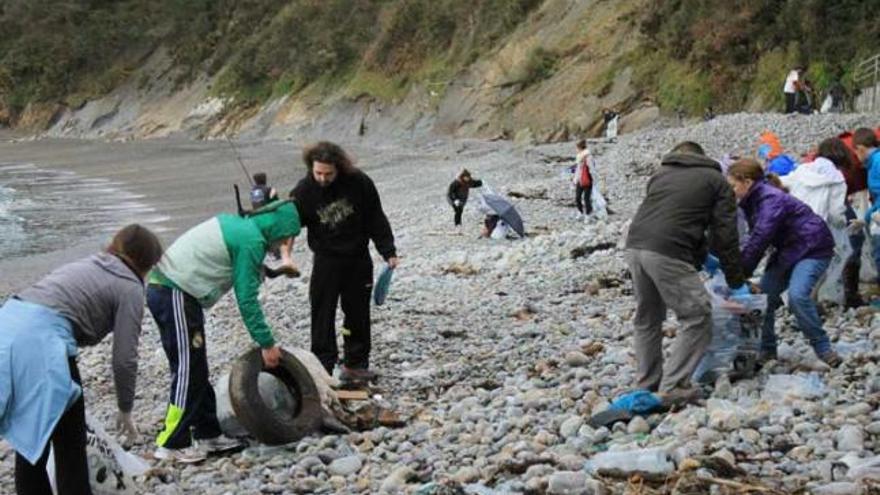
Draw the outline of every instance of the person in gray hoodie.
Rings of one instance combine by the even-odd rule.
[[[138,358],[138,346],[144,307],[144,277],[163,254],[161,244],[154,234],[140,225],[129,225],[118,231],[104,252],[64,265],[10,299],[0,309],[0,433],[15,449],[15,485],[18,494],[51,493],[46,467],[50,439],[54,448],[58,494],[90,494],[86,447],[85,410],[76,358],[77,347],[95,345],[113,331],[112,363],[118,410],[117,427],[132,440],[139,435],[131,417],[135,394]]]

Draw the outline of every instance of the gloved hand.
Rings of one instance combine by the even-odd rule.
[[[703,270],[707,272],[710,276],[714,276],[720,267],[720,260],[716,257],[708,253],[703,265]]]
[[[856,234],[866,227],[866,223],[862,220],[858,219],[852,219],[849,223],[847,227],[847,232],[850,236]]]
[[[730,299],[741,303],[745,303],[751,295],[751,293],[749,285],[745,283],[736,288],[732,288],[730,294]]]
[[[116,419],[116,428],[118,432],[124,436],[126,441],[125,443],[129,445],[135,444],[140,442],[140,435],[138,430],[133,421],[131,412],[126,413],[121,411],[118,411]]]

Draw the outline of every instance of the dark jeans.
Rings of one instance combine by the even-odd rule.
[[[462,203],[461,205],[457,207],[453,205],[454,213],[454,225],[456,226],[460,226],[461,224],[463,211],[464,209],[464,204]]]
[[[352,257],[333,257],[315,254],[310,282],[311,326],[311,350],[319,359],[327,371],[331,373],[338,360],[338,351],[335,327],[337,303],[341,303],[343,313],[344,363],[349,368],[368,368],[371,345],[370,312],[370,300],[372,289],[373,265],[368,253]]]
[[[862,229],[855,234],[849,236],[849,238],[853,252],[849,259],[847,260],[847,264],[851,264],[860,267],[861,263],[862,249],[866,238],[865,229]],[[845,214],[846,221],[856,220],[857,216],[851,205],[847,204]]]
[[[796,105],[796,93],[784,93],[785,99],[785,112],[786,114],[795,112]]]
[[[576,205],[579,212],[584,213],[588,215],[592,213],[591,197],[592,185],[584,187],[576,184],[575,197]]]
[[[768,305],[764,320],[761,347],[764,352],[776,352],[777,340],[775,330],[775,310],[782,305],[781,294],[787,290],[790,310],[794,315],[799,329],[808,340],[817,355],[821,357],[832,350],[830,341],[823,327],[816,304],[811,297],[814,288],[829,266],[830,259],[803,259],[787,270],[783,270],[776,264],[768,264],[761,281],[761,289],[767,296]]]
[[[164,428],[157,438],[157,445],[173,449],[185,448],[191,445],[193,437],[203,439],[219,437],[221,431],[217,417],[215,393],[210,383],[204,332],[204,315],[201,306],[194,297],[180,290],[157,285],[150,285],[147,292],[147,304],[159,329],[162,345],[169,363],[171,374],[171,390]]]
[[[92,493],[89,480],[86,450],[86,428],[84,406],[84,400],[82,396],[63,413],[50,438],[54,451],[56,484],[59,495],[88,495]],[[52,494],[46,469],[50,448],[48,444],[36,465],[31,464],[18,453],[15,457],[15,481],[16,493],[20,495],[45,495]],[[74,358],[69,358],[70,375],[76,383],[81,384],[81,378]]]

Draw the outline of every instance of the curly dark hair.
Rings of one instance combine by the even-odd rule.
[[[349,174],[353,173],[355,169],[353,160],[340,146],[334,143],[326,141],[321,141],[305,148],[303,152],[303,160],[308,170],[311,171],[315,162],[320,162],[334,165],[339,173],[344,174]]]

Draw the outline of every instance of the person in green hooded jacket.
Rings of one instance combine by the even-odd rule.
[[[300,231],[299,213],[290,201],[274,201],[244,217],[222,213],[190,229],[169,247],[151,273],[147,293],[147,303],[159,329],[163,347],[169,362],[172,377],[169,405],[167,409],[164,429],[158,436],[155,458],[190,463],[201,461],[210,453],[234,450],[241,446],[240,442],[222,435],[217,417],[215,395],[209,381],[204,332],[204,309],[212,307],[230,288],[234,291],[240,314],[253,341],[261,348],[264,363],[267,368],[277,367],[281,352],[266,321],[258,296],[262,280],[263,260],[268,250],[298,235]],[[198,446],[191,445],[194,438]]]

